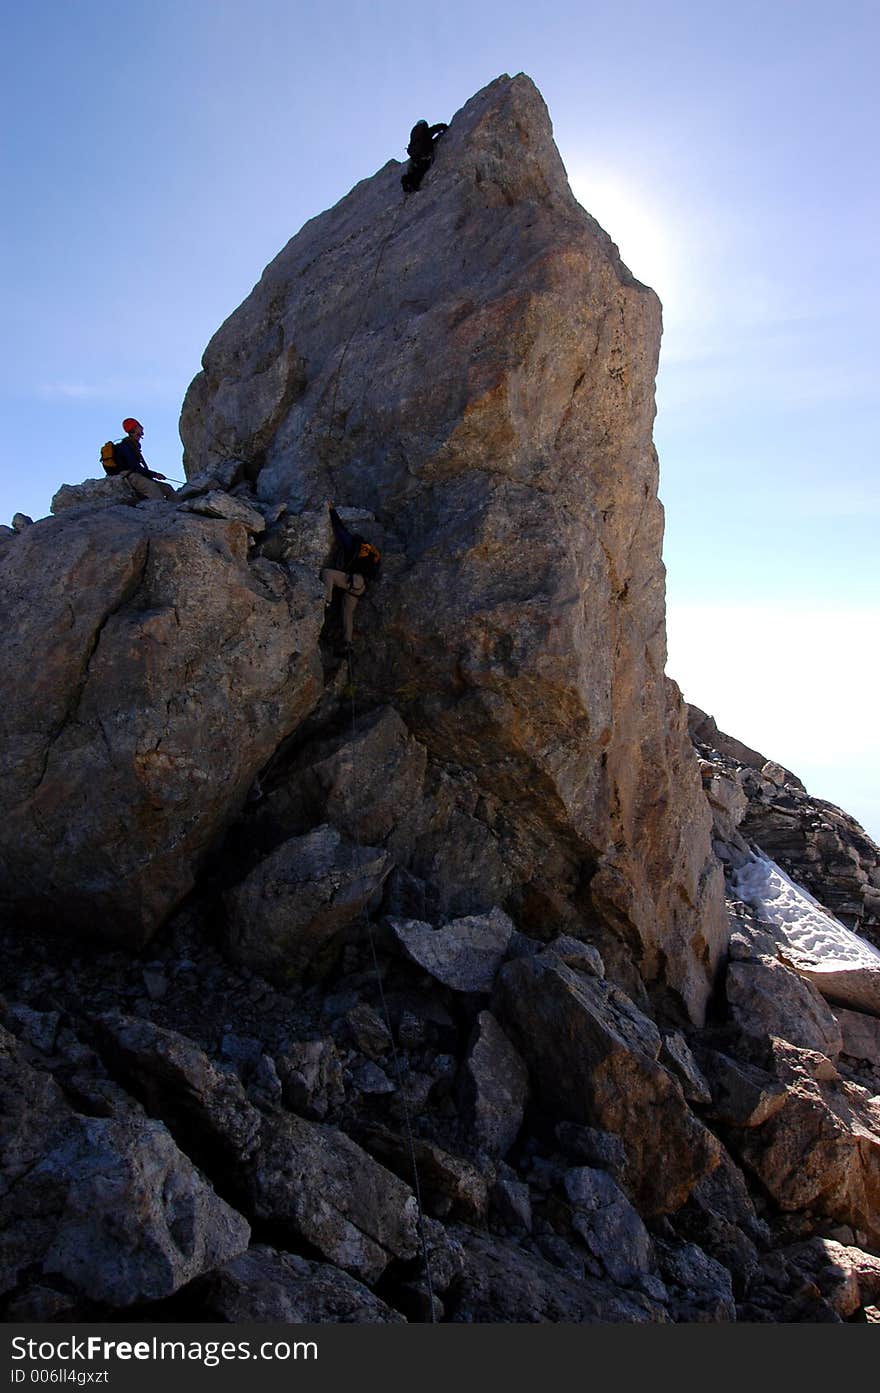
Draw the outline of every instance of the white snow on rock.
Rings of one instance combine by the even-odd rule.
[[[825,997],[859,1010],[880,1015],[880,951],[846,927],[826,910],[803,888],[790,879],[776,863],[761,854],[755,854],[736,873],[732,882],[740,898],[755,911],[762,922],[775,936],[786,961],[803,976],[812,982]]]

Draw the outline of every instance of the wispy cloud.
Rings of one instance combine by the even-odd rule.
[[[38,389],[38,395],[45,399],[54,400],[58,399],[69,400],[102,399],[111,395],[111,390],[106,386],[94,384],[71,382],[41,383]]]
[[[175,380],[154,378],[136,381],[117,379],[87,382],[77,381],[44,381],[37,386],[36,393],[41,399],[55,401],[100,401],[115,402],[121,397],[137,396],[141,400],[159,401],[178,400],[182,394],[180,381]]]

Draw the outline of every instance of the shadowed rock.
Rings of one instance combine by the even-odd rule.
[[[487,915],[466,917],[439,928],[417,921],[389,920],[389,926],[407,957],[443,984],[461,992],[489,993],[515,929],[511,921],[499,908]]]
[[[244,1181],[254,1216],[297,1242],[305,1241],[331,1262],[367,1282],[377,1281],[392,1258],[411,1258],[417,1250],[415,1198],[407,1186],[340,1131],[289,1115],[266,1123],[259,1152],[248,1169]]]
[[[405,1323],[404,1317],[383,1302],[361,1283],[337,1268],[264,1246],[255,1246],[194,1285],[191,1293],[205,1319],[235,1323],[319,1324],[329,1323]]]
[[[57,1282],[80,1301],[95,1301],[121,1307],[166,1297],[199,1274],[246,1249],[251,1231],[245,1219],[222,1200],[177,1146],[163,1123],[141,1116],[132,1105],[114,1117],[84,1117],[70,1109],[53,1080],[29,1066],[12,1037],[0,1029],[0,1098],[4,1122],[0,1201],[0,1292],[7,1293],[24,1279]]]
[[[297,980],[328,941],[359,917],[392,867],[386,852],[343,839],[335,828],[325,825],[283,844],[226,897],[229,911],[228,943],[234,959],[284,983]]]
[[[699,1123],[688,1108],[677,1080],[656,1061],[662,1044],[658,1030],[623,993],[602,979],[574,972],[550,956],[512,961],[501,970],[493,1005],[529,1066],[534,1092],[564,1116],[618,1134],[627,1152],[627,1187],[635,1196],[643,1214],[675,1211],[684,1203],[697,1181],[718,1163],[720,1148],[716,1138]]]
[[[464,1066],[460,1091],[474,1140],[487,1155],[497,1158],[505,1156],[514,1142],[521,1127],[528,1093],[528,1074],[524,1063],[491,1013],[484,1011],[479,1014]]]
[[[869,1234],[873,1243],[880,1239],[880,1101],[861,1088],[835,1077],[827,1078],[815,1065],[823,1058],[777,1041],[773,1049],[775,1073],[784,1087],[781,1104],[763,1124],[732,1138],[732,1144],[749,1169],[755,1174],[784,1211],[812,1209]]]
[[[621,1290],[612,1284],[585,1277],[579,1280],[532,1253],[490,1235],[458,1228],[456,1234],[464,1251],[464,1269],[457,1285],[453,1321],[470,1323],[491,1322],[541,1323],[546,1322],[585,1323],[664,1323],[667,1317],[663,1306],[635,1292]]]

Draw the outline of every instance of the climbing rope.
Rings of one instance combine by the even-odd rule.
[[[402,1105],[409,1158],[417,1209],[417,1222],[431,1324],[436,1322],[433,1286],[420,1184],[410,1112],[403,1084],[403,1070],[396,1044],[390,1013],[385,994],[372,926],[366,914],[363,919],[366,928],[380,1002],[391,1044],[392,1057],[399,1098]],[[355,810],[359,807],[357,765],[354,746],[356,735],[355,689],[353,678],[351,642],[347,643],[348,686],[351,715],[351,745],[352,803]],[[353,819],[355,845],[360,845],[356,823]]]

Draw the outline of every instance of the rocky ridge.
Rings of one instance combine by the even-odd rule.
[[[401,207],[395,162],[302,229],[209,346],[181,418],[190,481],[172,502],[133,502],[121,480],[62,488],[48,520],[22,518],[0,540],[0,577],[10,601],[1,735],[18,766],[2,790],[9,818],[0,840],[3,928],[0,1300],[7,1320],[379,1321],[874,1321],[880,1300],[880,1083],[876,1074],[878,1016],[830,1004],[724,881],[779,817],[810,825],[815,807],[788,774],[703,741],[695,758],[678,689],[666,681],[660,512],[651,428],[660,307],[569,192],[541,98],[523,76],[493,82],[456,116],[421,191]],[[345,498],[344,517],[383,547],[387,577],[360,609],[351,671],[339,663],[317,576],[327,550],[326,497]],[[876,855],[824,810],[838,845],[804,834],[816,898],[861,892],[859,930],[869,930]],[[420,1235],[411,1150],[426,1213]]]

